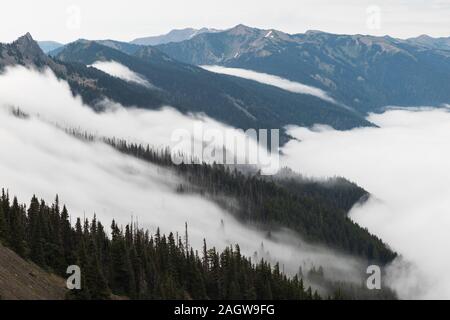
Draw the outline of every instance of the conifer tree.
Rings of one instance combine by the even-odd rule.
[[[3,210],[3,206],[0,206],[0,243],[6,243],[7,237],[7,226],[6,217]]]
[[[19,205],[16,196],[13,200],[13,203],[10,209],[10,224],[11,236],[10,240],[11,246],[17,254],[23,257],[26,257],[26,250],[27,250],[26,246],[25,231],[26,219],[23,208]]]

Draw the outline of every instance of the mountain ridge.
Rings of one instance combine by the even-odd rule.
[[[329,92],[348,105],[364,113],[375,111],[387,105],[414,106],[427,104],[436,105],[450,102],[450,51],[434,48],[430,45],[420,45],[412,41],[397,39],[387,36],[382,37],[366,35],[337,35],[325,32],[311,31],[301,34],[289,34],[275,30],[265,30],[240,25],[227,30],[211,34],[201,34],[189,40],[155,46],[176,60],[196,65],[220,65],[226,67],[242,68],[274,75],[316,87]]]
[[[195,66],[178,62],[151,46],[141,48],[132,55],[127,54],[113,48],[104,46],[100,42],[93,41],[83,43],[77,42],[68,45],[54,58],[68,62],[74,62],[90,65],[99,60],[104,61],[115,61],[135,72],[145,76],[150,83],[170,94],[165,100],[172,106],[185,108],[193,112],[205,112],[208,116],[239,128],[280,128],[292,121],[306,121],[311,125],[316,121],[325,121],[332,125],[342,128],[336,121],[341,117],[348,117],[348,121],[353,121],[354,125],[371,125],[359,116],[332,104],[311,96],[295,94],[270,86],[243,79],[212,73]],[[326,115],[322,115],[323,119],[317,118],[311,121],[317,109],[324,113],[336,113],[334,121],[330,118],[326,120]],[[298,116],[303,112],[311,113],[310,115]],[[183,98],[177,96],[182,94]]]
[[[10,44],[0,44],[0,71],[3,71],[7,67],[18,65],[36,69],[42,71],[48,68],[59,78],[68,82],[74,95],[80,95],[85,103],[94,109],[99,110],[98,103],[102,101],[106,98],[116,101],[130,107],[134,105],[144,105],[149,108],[156,108],[164,103],[156,93],[146,90],[138,85],[132,84],[111,76],[99,70],[77,63],[67,63],[53,59],[51,56],[45,54],[29,33]]]
[[[20,62],[22,56],[32,56],[31,53],[15,51],[8,63],[0,56],[0,67],[14,64],[33,65],[41,69],[48,67],[60,78],[68,81],[74,94],[81,95],[85,103],[97,109],[97,103],[105,98],[118,102],[125,106],[156,109],[169,104],[184,113],[203,113],[214,119],[241,129],[282,128],[286,125],[291,124],[306,126],[312,126],[317,123],[322,123],[341,129],[372,125],[361,116],[315,97],[293,93],[274,87],[239,78],[212,73],[195,66],[182,63],[171,58],[156,48],[136,46],[128,54],[117,49],[125,50],[123,43],[109,40],[104,45],[100,42],[85,40],[79,40],[63,47],[56,55],[50,56],[45,55],[30,35],[21,40],[30,42],[30,46],[24,45],[16,48],[29,48],[36,58]],[[116,78],[89,66],[95,61],[113,60],[126,66],[131,70],[148,78],[149,82],[162,90],[153,90]]]

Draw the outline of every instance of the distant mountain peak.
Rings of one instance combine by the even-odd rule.
[[[38,43],[34,40],[30,33],[27,33],[13,42],[9,44],[0,44],[0,69],[6,66],[11,65],[15,65],[17,64],[27,66],[34,66],[39,68],[43,66],[53,65],[53,63],[42,50]]]
[[[211,33],[220,31],[221,30],[212,29],[204,27],[200,29],[189,28],[179,29],[174,29],[167,33],[162,35],[138,38],[130,42],[131,44],[142,45],[157,45],[169,43],[174,42],[179,42],[191,39],[196,36],[205,33]]]
[[[16,47],[23,55],[31,57],[40,57],[45,56],[44,52],[41,49],[38,43],[35,41],[30,33],[26,33],[26,34],[20,37],[15,41],[14,41],[12,45]]]
[[[239,24],[234,27],[228,30],[227,33],[234,35],[246,35],[251,34],[258,30],[258,29],[253,28],[245,25],[243,24]]]
[[[436,39],[426,34],[422,34],[418,36],[413,38],[410,38],[410,40],[432,40]]]
[[[16,44],[22,45],[33,46],[35,45],[38,46],[36,41],[35,41],[32,36],[29,32],[24,35],[20,37],[16,40],[13,42]]]
[[[308,30],[304,33],[307,35],[314,35],[321,34],[325,34],[325,32],[318,30]]]
[[[76,43],[80,43],[85,44],[93,42],[94,41],[82,38],[80,38],[75,41],[73,42]]]
[[[34,41],[34,40],[32,36],[28,31],[24,36],[20,37],[19,40],[22,39],[26,40],[27,41]]]
[[[450,51],[450,37],[444,38],[446,37],[441,37],[435,38],[426,34],[423,34],[419,36],[414,38],[410,38],[406,40],[408,43],[421,46],[427,48],[438,49],[443,50]]]
[[[54,41],[38,41],[38,44],[44,53],[46,53],[46,54],[61,47],[65,45],[64,44]]]

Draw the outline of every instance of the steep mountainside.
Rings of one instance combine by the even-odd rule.
[[[337,35],[316,31],[292,35],[274,30],[262,30],[240,25],[226,31],[199,35],[191,39],[178,43],[172,43],[156,46],[161,50],[173,58],[184,62],[198,65],[213,64],[250,69],[275,75],[321,88],[329,92],[339,100],[363,112],[372,111],[387,105],[421,105],[428,104],[436,105],[450,102],[450,51],[446,51],[446,39],[430,41],[434,44],[423,46],[424,41],[400,40],[389,37],[379,37],[359,35]]]
[[[65,280],[53,274],[48,273],[33,263],[25,260],[9,249],[0,244],[0,299],[5,300],[60,300],[64,299],[67,290],[65,286]]]
[[[159,108],[163,103],[157,92],[148,90],[138,85],[120,80],[94,68],[89,68],[85,65],[74,63],[65,63],[60,61],[56,61],[43,53],[39,46],[33,39],[29,33],[10,44],[0,44],[0,71],[4,70],[7,66],[20,65],[35,68],[41,70],[45,68],[50,68],[58,77],[67,81],[74,93],[81,95],[84,102],[95,108],[98,102],[106,98],[119,102],[126,106],[140,106],[148,108]]]
[[[31,35],[28,32],[27,34],[19,38],[11,44],[0,44],[0,69],[3,69],[4,67],[18,64],[23,65],[30,65],[40,68],[38,67],[48,66],[52,68],[57,68],[56,64],[48,57],[44,53],[39,46],[33,39]]]
[[[60,212],[57,200],[51,207],[33,197],[28,209],[24,206],[19,206],[16,197],[11,205],[7,196],[3,193],[0,202],[0,222],[9,221],[1,226],[0,239],[7,242],[11,249],[42,267],[50,269],[64,277],[67,266],[77,264],[81,270],[81,290],[74,290],[67,293],[67,299],[87,300],[132,299],[143,300],[186,299],[272,299],[276,300],[293,299],[305,300],[321,298],[310,288],[306,289],[303,280],[297,276],[289,279],[282,273],[278,264],[274,268],[264,260],[254,262],[242,255],[238,247],[231,246],[220,252],[214,248],[208,249],[205,240],[202,259],[189,245],[187,229],[185,236],[186,241],[172,233],[168,235],[161,234],[159,230],[151,236],[148,230],[139,229],[134,224],[125,226],[125,230],[113,221],[111,225],[111,236],[102,223],[95,218],[90,221],[77,218],[75,226],[70,225],[69,214],[64,206]],[[44,274],[36,265],[26,262],[11,251],[0,246],[0,293],[4,293],[4,299],[60,299],[65,290],[59,291],[52,282],[51,278],[59,279],[55,276]]]

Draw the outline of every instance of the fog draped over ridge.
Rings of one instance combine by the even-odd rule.
[[[236,221],[231,215],[204,197],[178,194],[175,189],[183,181],[166,170],[122,154],[101,142],[85,142],[65,133],[61,128],[73,128],[104,136],[124,138],[157,146],[166,146],[170,141],[171,130],[182,127],[188,128],[198,121],[219,128],[225,126],[210,119],[185,116],[171,109],[156,111],[125,109],[119,105],[108,102],[109,108],[107,112],[98,114],[82,104],[81,100],[72,96],[68,84],[57,80],[51,72],[41,73],[21,67],[16,67],[7,70],[0,78],[0,143],[5,151],[0,158],[0,187],[8,188],[12,195],[17,195],[21,202],[29,201],[33,194],[51,203],[57,193],[62,203],[66,203],[73,219],[84,216],[91,217],[95,214],[106,226],[114,219],[122,224],[130,222],[132,215],[140,226],[155,232],[156,227],[161,227],[162,232],[184,232],[184,223],[188,222],[190,243],[197,249],[201,249],[202,242],[205,237],[209,245],[221,248],[231,244],[239,244],[243,253],[252,258],[256,251],[258,258],[265,257],[272,262],[279,261],[288,273],[296,273],[300,266],[309,267],[313,264],[324,266],[325,272],[346,280],[355,280],[363,270],[360,263],[346,256],[334,254],[325,249],[306,244],[290,232],[273,232],[271,240],[266,238],[266,234]],[[31,116],[27,119],[17,118],[10,113],[12,105]]]
[[[89,107],[83,104],[80,97],[73,98],[68,84],[63,81],[59,81],[51,71],[47,70],[41,73],[21,67],[7,69],[6,74],[0,78],[0,98],[3,105],[17,107],[27,114],[38,116],[42,120],[57,125],[63,128],[73,128],[102,137],[114,137],[141,144],[149,144],[159,149],[169,146],[179,151],[191,154],[197,157],[202,157],[202,148],[198,146],[204,144],[204,132],[213,129],[225,132],[233,129],[235,139],[242,141],[246,139],[245,135],[241,132],[212,119],[201,115],[186,116],[172,108],[166,107],[160,110],[146,110],[134,108],[124,108],[119,104],[106,100],[99,103],[104,112],[100,113],[95,112]],[[172,133],[180,129],[188,131],[193,135],[192,140],[172,141]],[[230,150],[233,146],[233,141],[231,140],[225,143]],[[23,94],[25,85],[32,94]],[[252,149],[262,150],[257,144],[253,143]],[[238,156],[245,152],[239,149]]]
[[[372,194],[372,198],[363,206],[354,208],[350,214],[354,220],[382,238],[409,263],[403,263],[399,258],[390,268],[390,282],[402,298],[450,298],[450,256],[449,252],[450,236],[450,114],[448,109],[421,108],[415,111],[393,110],[380,114],[372,115],[367,119],[381,128],[363,128],[342,132],[324,128],[315,130],[293,127],[288,131],[302,142],[291,141],[283,149],[285,156],[282,162],[304,173],[315,176],[326,176],[341,175],[359,184]]]
[[[201,67],[206,70],[217,73],[244,78],[265,84],[277,87],[282,89],[288,91],[301,94],[311,95],[332,103],[336,103],[336,101],[332,98],[324,91],[318,88],[311,86],[306,85],[301,83],[288,80],[277,76],[245,69],[237,68],[231,68],[214,65],[206,65]]]

